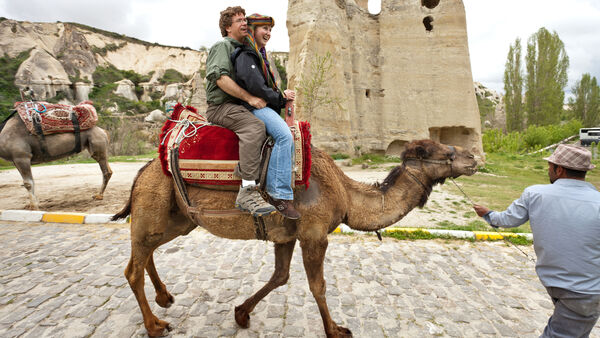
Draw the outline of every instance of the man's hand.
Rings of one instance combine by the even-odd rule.
[[[247,103],[254,107],[258,109],[261,109],[266,107],[266,101],[261,98],[253,96],[251,96],[250,98],[249,96]]]
[[[482,217],[489,212],[490,212],[490,209],[484,206],[478,205],[476,204],[472,206],[479,217]]]
[[[266,107],[266,101],[260,98],[254,96],[249,93],[232,80],[228,75],[222,75],[216,82],[217,86],[225,92],[230,95],[246,102],[250,105],[258,109]]]
[[[295,91],[289,89],[285,89],[287,90],[284,90],[284,97],[287,99],[285,100],[291,101],[295,100]]]

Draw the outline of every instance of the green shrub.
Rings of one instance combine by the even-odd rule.
[[[505,134],[500,129],[494,129],[488,130],[483,133],[482,139],[484,151],[490,153],[523,153],[537,150],[558,142],[578,133],[583,124],[578,120],[572,120],[567,123],[559,125],[535,126],[529,126],[524,132],[513,132]]]
[[[496,106],[496,104],[492,101],[486,98],[481,98],[480,96],[476,95],[479,110],[481,118],[491,115],[495,112]]]
[[[92,76],[94,83],[95,88],[94,89],[103,87],[108,85],[112,85],[112,84],[125,78],[121,71],[112,65],[105,66],[107,67],[102,66],[98,66],[95,70]]]
[[[281,82],[279,86],[281,90],[286,90],[287,88],[287,73],[286,69],[280,62],[278,58],[274,58],[274,62],[278,72],[281,78]]]
[[[186,82],[190,79],[188,78],[178,71],[174,69],[167,69],[163,75],[159,80],[159,83],[164,84],[178,83],[182,83]]]
[[[350,158],[350,156],[346,154],[340,153],[335,153],[330,156],[335,160],[346,159]]]
[[[4,120],[9,115],[13,108],[16,101],[21,101],[20,93],[18,87],[14,84],[15,80],[15,76],[21,63],[25,61],[29,56],[30,50],[19,53],[19,55],[14,58],[12,58],[7,55],[0,57],[0,122]]]

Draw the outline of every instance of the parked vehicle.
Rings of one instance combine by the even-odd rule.
[[[579,134],[580,138],[580,142],[582,146],[590,145],[593,143],[599,144],[600,142],[600,127],[594,127],[592,128],[581,128]]]

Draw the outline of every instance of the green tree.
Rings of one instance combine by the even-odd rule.
[[[313,113],[318,106],[336,106],[342,110],[340,97],[331,96],[326,90],[330,81],[336,76],[332,73],[333,63],[332,55],[328,52],[323,56],[316,54],[311,64],[311,71],[303,76],[298,85],[298,91],[300,95],[300,103],[304,110],[308,121],[312,121]]]
[[[558,123],[563,110],[564,94],[564,89],[567,84],[568,79],[567,72],[569,65],[569,59],[566,53],[563,43],[556,32],[551,33],[543,27],[534,34],[529,39],[527,47],[526,64],[527,73],[526,80],[526,108],[528,121],[528,125],[545,125]]]
[[[595,77],[591,77],[590,73],[582,74],[582,78],[576,82],[572,89],[574,97],[569,100],[571,111],[574,117],[582,121],[584,127],[593,127],[600,124],[600,88]]]
[[[514,45],[510,45],[510,46],[505,66],[504,79],[504,88],[505,94],[504,99],[506,111],[506,123],[508,132],[517,131],[521,131],[523,128],[523,104],[522,100],[523,90],[523,76],[521,62],[521,42],[520,38],[516,38]]]

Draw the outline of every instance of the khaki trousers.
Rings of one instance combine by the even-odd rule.
[[[242,105],[227,103],[219,105],[210,105],[206,112],[208,121],[212,123],[232,130],[239,137],[239,156],[240,160],[236,168],[235,173],[245,180],[258,180],[260,175],[260,169],[261,149],[263,144],[266,139],[266,130],[263,122],[255,116]]]

